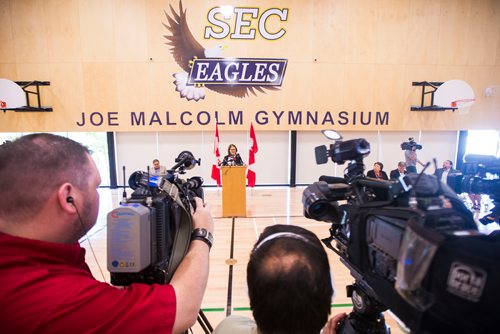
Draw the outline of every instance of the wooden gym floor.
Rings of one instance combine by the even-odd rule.
[[[275,224],[292,224],[302,226],[316,233],[320,239],[329,236],[329,224],[308,219],[303,216],[302,194],[304,187],[259,187],[247,190],[247,218],[222,218],[222,189],[205,188],[205,201],[211,204],[215,224],[214,241],[210,257],[210,272],[207,289],[202,304],[202,309],[210,325],[215,328],[220,321],[229,314],[252,316],[249,306],[246,284],[246,267],[250,251],[262,230],[267,226]],[[86,259],[95,277],[99,280],[109,282],[109,273],[106,268],[106,214],[117,207],[122,197],[123,190],[103,188],[100,191],[100,210],[98,220],[95,226],[81,241],[87,252]],[[354,282],[348,270],[339,260],[335,253],[327,249],[335,286],[332,314],[343,312],[349,313],[352,308],[352,301],[346,295],[345,286]],[[392,333],[405,333],[390,313],[386,311],[386,320],[390,327]],[[485,228],[479,224],[485,233],[500,227],[494,222]],[[193,334],[205,333],[198,323],[193,328]],[[234,248],[230,249],[232,234],[234,238]],[[481,213],[475,212],[476,219]],[[89,247],[93,248],[95,257]],[[232,269],[229,263],[233,263]],[[131,192],[128,188],[129,197]]]

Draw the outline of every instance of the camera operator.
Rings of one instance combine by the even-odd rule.
[[[336,315],[325,325],[327,321],[333,293],[328,257],[320,241],[315,234],[301,227],[292,225],[272,225],[263,230],[251,253],[247,268],[247,280],[250,302],[255,322],[248,318],[240,316],[230,316],[221,322],[213,333],[218,334],[251,334],[256,333],[269,334],[274,333],[303,334],[319,334],[324,325],[323,334],[336,334],[337,323],[345,317],[344,313]]]
[[[164,176],[167,174],[167,170],[165,166],[161,165],[159,160],[158,159],[154,159],[153,162],[153,167],[150,171],[150,174],[153,175],[160,176]]]
[[[97,189],[101,181],[97,168],[86,147],[70,139],[50,134],[31,134],[0,146],[0,253],[0,319],[4,333],[15,333],[50,332],[67,333],[72,331],[110,333],[179,333],[191,327],[196,321],[207,282],[209,267],[209,245],[196,239],[191,243],[188,251],[168,285],[133,284],[122,289],[99,281],[93,277],[85,260],[85,250],[77,242],[95,225],[99,209],[99,195]],[[213,232],[213,223],[209,205],[204,205],[201,199],[196,198],[197,211],[193,213],[193,226]],[[26,163],[37,167],[28,173],[20,175],[18,167]]]
[[[408,150],[407,148],[404,153],[405,157],[406,168],[408,173],[417,173],[416,165],[417,163],[421,165],[423,167],[426,165],[418,159],[416,151],[417,149],[417,145],[411,145]]]

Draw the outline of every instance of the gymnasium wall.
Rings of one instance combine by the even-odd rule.
[[[206,185],[215,185],[215,181],[211,179],[212,164],[216,161],[213,152],[214,132],[166,132],[158,133],[116,132],[118,183],[123,185],[123,166],[126,167],[126,179],[134,170],[146,170],[147,165],[151,166],[153,159],[158,158],[164,166],[170,167],[176,164],[174,160],[182,150],[190,150],[196,158],[201,158],[201,165],[187,171],[184,177],[203,176]],[[342,132],[345,140],[364,138],[370,142],[371,154],[364,159],[367,170],[371,169],[375,161],[382,162],[387,173],[396,167],[398,161],[404,160],[404,154],[400,147],[401,142],[407,141],[409,136],[414,137],[417,142],[423,145],[423,149],[417,152],[419,159],[425,163],[436,157],[439,168],[444,160],[456,161],[457,131],[439,131],[369,132]],[[253,168],[257,175],[257,185],[290,185],[289,169],[290,145],[289,133],[284,131],[265,131],[256,133],[260,151],[255,155],[256,162]],[[345,165],[337,165],[330,161],[323,165],[316,165],[314,147],[321,145],[329,145],[333,142],[328,140],[318,131],[298,131],[297,138],[296,184],[303,185],[317,181],[320,175],[342,176]],[[227,146],[232,143],[236,145],[245,163],[248,163],[249,140],[247,132],[235,131],[231,132],[220,132],[220,151],[222,155],[227,154]],[[428,168],[427,173],[434,173],[434,164]]]
[[[217,122],[221,131],[247,131],[252,122],[257,132],[278,131],[318,131],[324,128],[335,128],[341,131],[452,131],[468,129],[499,129],[500,120],[500,2],[496,0],[406,0],[219,1],[182,0],[185,18],[174,18],[180,11],[180,1],[136,0],[107,1],[93,0],[0,0],[0,41],[0,77],[16,81],[49,81],[50,85],[41,88],[42,105],[53,107],[53,112],[0,112],[0,132],[42,131],[191,132],[213,131]],[[443,82],[454,79],[464,80],[473,88],[476,98],[475,104],[466,110],[426,111],[410,111],[411,106],[420,104],[421,88],[412,86],[413,81]],[[222,46],[217,55],[219,70],[203,68],[208,81],[198,87],[205,93],[205,99],[189,100],[176,91],[173,74],[191,71],[186,66],[188,60],[195,60],[193,52],[180,52],[179,41],[194,43],[202,50]],[[221,69],[228,62],[239,62],[238,84],[249,82],[236,88],[226,85],[216,86],[218,78],[230,79]],[[183,19],[193,37],[166,28]],[[183,61],[178,63],[165,36],[175,39]],[[217,12],[220,5],[232,5],[227,15]],[[257,68],[251,76],[242,69],[249,64]]]

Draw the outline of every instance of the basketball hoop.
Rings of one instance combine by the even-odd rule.
[[[434,95],[434,101],[435,105],[446,108],[450,108],[455,109],[465,108],[469,107],[473,105],[475,100],[475,96],[472,87],[466,82],[462,80],[449,80],[438,87]]]
[[[452,101],[451,103],[451,107],[454,108],[462,108],[471,106],[475,101],[475,99],[459,99],[461,100]]]
[[[23,107],[27,105],[27,99],[26,94],[22,88],[17,84],[11,80],[5,79],[0,78],[0,109],[15,108]]]

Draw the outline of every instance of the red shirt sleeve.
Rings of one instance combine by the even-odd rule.
[[[133,284],[125,288],[120,288],[95,280],[84,261],[84,250],[78,245],[67,245],[47,243],[8,236],[0,234],[0,292],[0,319],[2,333],[127,333],[171,333],[176,315],[176,298],[173,286],[154,284]]]

